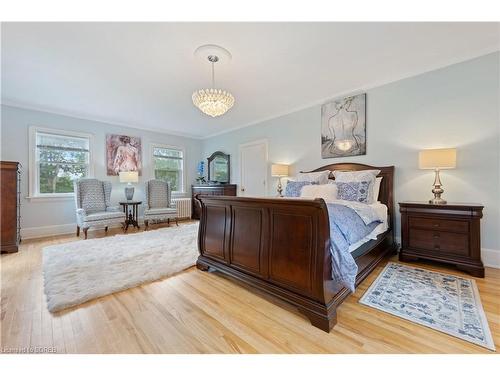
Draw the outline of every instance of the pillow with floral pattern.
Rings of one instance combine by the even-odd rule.
[[[303,181],[293,181],[289,180],[285,188],[285,192],[284,196],[287,197],[300,197],[301,191],[303,186],[310,185],[315,185],[319,184],[317,182]]]
[[[370,187],[371,181],[360,181],[358,182],[337,182],[338,195],[337,193],[338,199],[350,201],[354,201],[362,203],[369,203],[369,199]]]

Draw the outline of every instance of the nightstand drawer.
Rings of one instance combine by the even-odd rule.
[[[451,253],[453,254],[467,256],[469,252],[469,236],[466,234],[462,234],[446,232],[424,230],[411,228],[409,232],[409,246],[412,248],[431,250],[438,252]]]
[[[469,233],[469,222],[465,221],[453,220],[439,219],[435,218],[413,217],[409,217],[409,224],[410,228],[422,228],[441,231],[450,231],[464,233]]]

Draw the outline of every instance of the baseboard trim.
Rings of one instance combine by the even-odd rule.
[[[37,227],[21,228],[21,239],[33,239],[42,238],[61,235],[74,234],[76,235],[76,223],[72,223],[70,224],[53,225],[47,226]],[[92,227],[87,231],[92,232],[98,230],[104,230],[104,225],[99,227]],[[143,217],[139,217],[138,220],[140,225],[143,226],[144,224]],[[113,225],[108,228],[119,228],[121,225]],[[179,218],[179,221],[190,220],[190,218]]]
[[[481,251],[481,256],[483,263],[486,267],[499,268],[500,268],[500,250],[498,250],[482,248]]]

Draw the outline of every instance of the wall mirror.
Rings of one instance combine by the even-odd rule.
[[[224,153],[220,151],[215,151],[208,159],[208,180],[213,182],[226,183],[230,183],[230,155]]]

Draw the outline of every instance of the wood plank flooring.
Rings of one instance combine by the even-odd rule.
[[[338,323],[329,334],[311,326],[308,320],[288,304],[229,279],[218,273],[208,273],[192,268],[175,276],[94,300],[56,314],[49,313],[46,307],[41,266],[43,246],[79,240],[73,235],[23,241],[19,253],[1,255],[1,338],[0,349],[4,351],[27,347],[34,348],[45,347],[54,348],[59,353],[492,353],[486,349],[357,303],[360,298],[382,269],[383,265],[379,266],[338,309]],[[487,268],[485,279],[476,279],[482,301],[497,348],[500,347],[500,270]],[[451,268],[418,263],[423,267],[469,277]],[[89,238],[104,237],[104,231],[89,232]],[[120,232],[112,229],[108,236]]]

